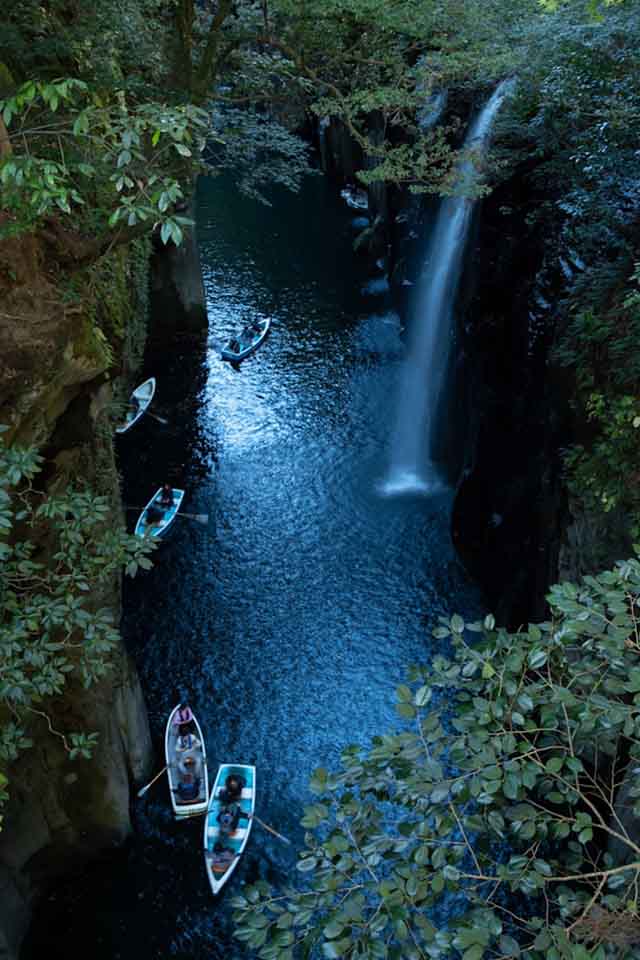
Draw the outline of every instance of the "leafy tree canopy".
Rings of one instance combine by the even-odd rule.
[[[63,261],[86,263],[109,247],[157,224],[164,239],[179,242],[185,224],[179,210],[189,192],[192,173],[202,164],[201,149],[206,139],[217,144],[207,155],[213,167],[240,167],[240,183],[249,189],[268,181],[295,187],[309,167],[306,152],[290,133],[307,111],[341,119],[369,157],[368,178],[400,180],[438,190],[449,180],[454,155],[444,136],[421,130],[415,115],[430,93],[450,84],[481,80],[485,85],[512,69],[522,57],[522,20],[540,15],[536,0],[523,0],[517,11],[505,0],[442,3],[401,0],[391,5],[378,0],[220,0],[200,6],[192,0],[108,0],[97,9],[89,0],[54,1],[44,7],[31,0],[10,10],[0,55],[15,82],[1,104],[0,173],[10,217],[1,224],[4,232],[45,225]]]

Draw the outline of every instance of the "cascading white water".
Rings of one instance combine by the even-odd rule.
[[[392,442],[390,469],[382,491],[387,495],[426,494],[442,489],[445,484],[433,458],[435,420],[447,367],[452,329],[452,313],[475,200],[467,196],[445,198],[440,204],[423,269],[417,283],[409,320],[410,339],[405,367],[401,375],[395,432]],[[508,80],[500,84],[469,129],[464,146],[465,158],[460,167],[460,178],[463,192],[468,193],[475,175],[474,158],[467,155],[486,147],[494,117],[514,81]]]

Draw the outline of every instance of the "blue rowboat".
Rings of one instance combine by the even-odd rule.
[[[266,337],[272,321],[268,318],[260,321],[256,321],[250,325],[244,328],[240,334],[228,341],[227,345],[221,350],[221,359],[233,362],[239,362],[251,354],[259,347]]]
[[[148,408],[154,396],[156,388],[156,380],[152,377],[147,380],[135,389],[130,396],[129,408],[126,414],[124,423],[115,428],[115,432],[121,434],[126,432],[141,418]]]
[[[208,809],[208,774],[204,739],[200,725],[191,710],[191,720],[181,725],[176,722],[176,714],[181,705],[177,705],[172,711],[167,722],[165,734],[165,755],[172,807],[176,818],[183,818],[202,814]]]
[[[162,494],[162,488],[159,488],[141,513],[134,531],[135,535],[142,537],[146,536],[158,539],[164,536],[176,517],[185,494],[184,490],[173,488],[173,503],[171,507],[162,507],[159,502]],[[149,524],[147,512],[151,506],[162,512],[162,517],[157,523]]]
[[[217,894],[226,883],[235,869],[247,843],[252,825],[252,817],[255,807],[256,766],[224,763],[219,767],[209,802],[204,829],[204,847],[206,871],[213,894]],[[241,797],[237,805],[240,810],[240,817],[236,829],[231,833],[225,833],[221,831],[218,818],[224,807],[219,795],[225,786],[225,781],[230,774],[234,774],[244,780]],[[222,844],[224,850],[222,854],[214,850],[215,844]]]

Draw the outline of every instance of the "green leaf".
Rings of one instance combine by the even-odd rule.
[[[344,928],[344,924],[341,920],[333,919],[323,929],[324,936],[328,939],[334,939],[340,936]]]
[[[480,944],[477,944],[472,946],[463,953],[463,960],[482,960],[484,953],[484,946]]]
[[[554,774],[559,773],[562,769],[564,761],[562,757],[553,756],[547,761],[545,765],[545,769],[550,773]]]
[[[516,958],[520,957],[521,951],[519,944],[515,939],[509,936],[502,936],[499,941],[499,947],[501,952],[505,958],[509,957]]]

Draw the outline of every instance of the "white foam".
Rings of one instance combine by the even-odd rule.
[[[411,470],[399,470],[392,472],[389,478],[378,486],[378,491],[380,495],[387,497],[414,496],[430,496],[444,491],[447,485],[435,475],[428,479]]]

